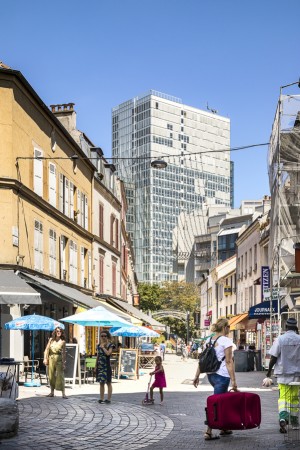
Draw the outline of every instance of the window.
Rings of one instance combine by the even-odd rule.
[[[35,270],[43,271],[43,224],[35,219],[34,238],[34,266]]]
[[[104,293],[104,257],[103,255],[99,255],[99,293]]]
[[[62,280],[66,281],[67,279],[66,259],[66,253],[67,239],[65,236],[61,236],[60,239],[60,276]]]
[[[52,206],[56,207],[57,183],[56,170],[56,168],[55,164],[51,163],[49,165],[49,202]]]
[[[116,263],[113,262],[112,265],[112,295],[115,296],[116,296]]]
[[[104,208],[103,204],[99,203],[99,236],[103,241],[104,235]]]
[[[84,247],[81,247],[80,250],[80,285],[83,287],[85,287],[85,251]]]
[[[88,230],[88,199],[85,194],[78,189],[77,190],[77,204],[76,213],[77,223],[81,226]]]
[[[56,276],[57,264],[57,256],[56,237],[56,232],[50,228],[49,233],[49,271],[50,275]]]
[[[73,219],[75,217],[74,214],[74,196],[75,188],[74,184],[67,179],[64,175],[60,173],[59,176],[59,210],[65,214],[67,216]]]
[[[92,287],[92,262],[91,253],[89,250],[88,253],[88,284],[87,286],[90,290]]]
[[[34,149],[34,192],[40,196],[42,197],[43,195],[43,160],[36,158],[40,158],[43,157],[43,152],[37,149]]]
[[[115,245],[116,249],[119,249],[119,222],[117,218],[115,221]]]
[[[74,241],[70,240],[69,249],[69,281],[74,284],[77,284],[78,280],[77,281],[78,276],[78,272],[77,253],[77,245]]]

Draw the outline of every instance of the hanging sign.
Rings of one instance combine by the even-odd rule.
[[[262,266],[261,269],[261,297],[263,301],[264,295],[264,291],[270,289],[270,270],[269,266]]]

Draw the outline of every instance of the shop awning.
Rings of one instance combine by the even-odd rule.
[[[120,308],[114,308],[106,303],[99,300],[94,299],[93,297],[83,293],[77,289],[67,286],[63,283],[59,283],[36,276],[30,275],[26,273],[21,273],[27,280],[38,288],[46,291],[57,297],[62,299],[74,305],[74,304],[85,309],[90,309],[101,305],[107,309],[108,311],[113,312],[123,319],[127,321],[131,322],[131,316],[121,311]]]
[[[0,304],[14,305],[17,304],[41,304],[41,295],[30,286],[12,270],[0,270]]]
[[[91,308],[99,306],[99,302],[95,300],[90,296],[85,294],[78,290],[65,285],[66,284],[56,282],[42,278],[42,277],[30,275],[26,273],[22,272],[21,274],[24,279],[37,287],[46,291],[73,304],[85,307]]]
[[[265,301],[258,304],[251,307],[250,306],[249,313],[249,317],[250,319],[259,318],[265,318],[270,317],[271,311],[271,302],[269,301]],[[278,310],[278,301],[276,300],[272,300],[272,314],[277,314]]]
[[[256,319],[249,319],[246,324],[245,326],[245,330],[248,331],[256,331],[257,325],[258,320]]]
[[[147,324],[151,326],[153,330],[161,331],[165,331],[166,327],[165,325],[157,321],[153,318],[149,316],[132,305],[125,302],[121,300],[118,300],[114,298],[109,298],[106,300],[119,307],[120,307],[125,311],[126,311],[131,315],[141,320],[142,322]]]
[[[237,324],[241,322],[242,321],[247,318],[248,314],[249,313],[245,313],[233,317],[229,320],[230,330],[234,330],[238,329],[236,328]]]

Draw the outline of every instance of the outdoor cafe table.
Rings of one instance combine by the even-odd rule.
[[[1,360],[0,358],[0,372],[2,372],[1,367],[5,367],[5,371],[7,374],[9,370],[11,371],[16,382],[19,383],[19,379],[20,367],[23,363],[23,361],[9,361]]]

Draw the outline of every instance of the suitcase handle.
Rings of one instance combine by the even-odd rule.
[[[218,410],[217,405],[215,402],[213,405],[214,417],[214,421],[218,421]]]

